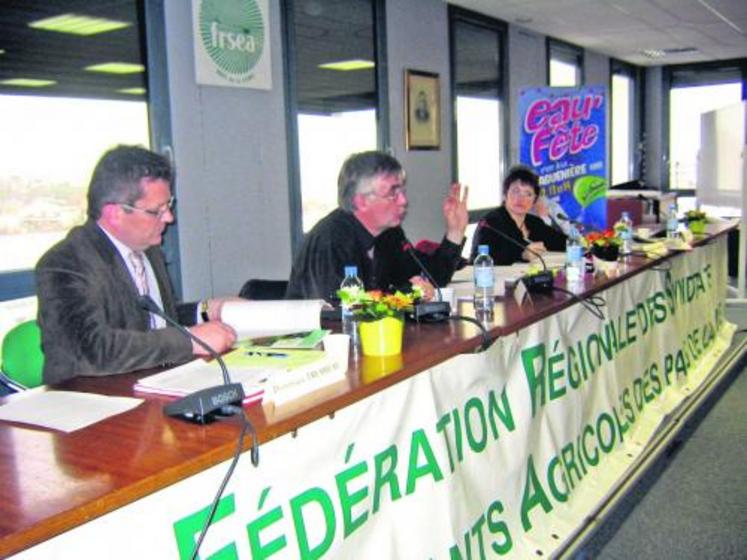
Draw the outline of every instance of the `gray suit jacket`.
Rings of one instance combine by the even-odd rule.
[[[38,318],[41,329],[45,362],[43,374],[45,383],[53,383],[80,375],[108,375],[186,361],[192,357],[192,342],[175,327],[149,330],[149,315],[137,306],[138,292],[121,256],[108,238],[93,221],[72,229],[65,239],[49,250],[35,267],[39,310]],[[176,318],[177,310],[160,248],[153,247],[145,251],[155,273],[166,314]],[[180,319],[188,325],[194,322],[195,304],[180,308]],[[192,321],[183,321],[191,315]]]

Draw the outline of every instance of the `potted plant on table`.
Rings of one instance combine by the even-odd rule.
[[[594,268],[607,274],[614,273],[617,269],[622,240],[618,234],[612,229],[608,229],[603,231],[596,231],[590,232],[584,236],[583,243],[588,249],[594,263]]]
[[[586,245],[593,256],[601,260],[608,261],[617,261],[622,243],[622,240],[613,229],[608,229],[603,231],[594,231],[589,233],[584,237]]]
[[[404,328],[404,317],[405,313],[412,310],[414,305],[422,296],[422,290],[416,286],[411,293],[397,291],[391,294],[387,294],[379,290],[351,292],[343,290],[337,292],[342,304],[350,307],[359,326],[361,345],[363,354],[369,356],[389,356],[401,353]]]
[[[701,234],[705,233],[705,227],[708,220],[706,213],[699,209],[685,211],[684,220],[689,230],[694,234]]]

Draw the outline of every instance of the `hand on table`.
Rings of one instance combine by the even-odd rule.
[[[231,327],[224,323],[211,320],[211,321],[190,327],[188,330],[194,335],[205,342],[209,346],[219,354],[224,352],[231,348],[236,339],[236,333]],[[210,354],[207,350],[193,340],[192,343],[192,350],[194,355],[203,356],[209,356]]]
[[[525,250],[522,254],[522,258],[527,261],[533,261],[539,259],[538,255],[544,254],[547,250],[543,242],[532,242],[527,245]]]
[[[410,278],[409,281],[413,287],[420,287],[423,292],[423,301],[430,301],[433,299],[436,292],[435,288],[429,281],[418,275]]]

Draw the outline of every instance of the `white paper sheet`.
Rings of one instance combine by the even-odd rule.
[[[71,432],[132,409],[142,403],[142,399],[127,397],[117,397],[69,391],[50,391],[43,388],[39,388],[9,396],[9,402],[0,407],[0,420],[10,421],[44,427],[66,432]]]
[[[246,300],[248,301],[228,301],[224,303],[221,314],[222,320],[236,331],[239,339],[281,335],[313,330],[320,328],[320,322],[321,310],[324,304],[324,300],[281,300],[259,301]]]

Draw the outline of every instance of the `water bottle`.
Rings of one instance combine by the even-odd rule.
[[[343,303],[341,309],[342,333],[350,335],[351,344],[354,349],[357,345],[359,340],[357,325],[353,315],[353,311],[350,306]],[[364,287],[363,283],[358,276],[357,266],[344,266],[344,278],[341,283],[340,289],[352,294],[364,291]]]
[[[585,272],[584,251],[580,242],[578,230],[576,229],[575,225],[571,225],[568,238],[566,244],[566,278],[568,282],[578,282],[583,280],[584,270]]]
[[[488,322],[493,320],[494,306],[494,275],[493,260],[490,255],[488,245],[478,245],[478,254],[473,263],[474,281],[474,296],[473,301],[476,318],[482,322]]]
[[[678,237],[678,229],[677,208],[676,203],[672,203],[669,205],[666,224],[666,235],[667,239],[674,239]]]
[[[622,245],[620,249],[620,254],[623,256],[628,256],[632,254],[633,234],[633,228],[632,221],[627,211],[623,211],[620,219],[614,227],[622,241]]]

